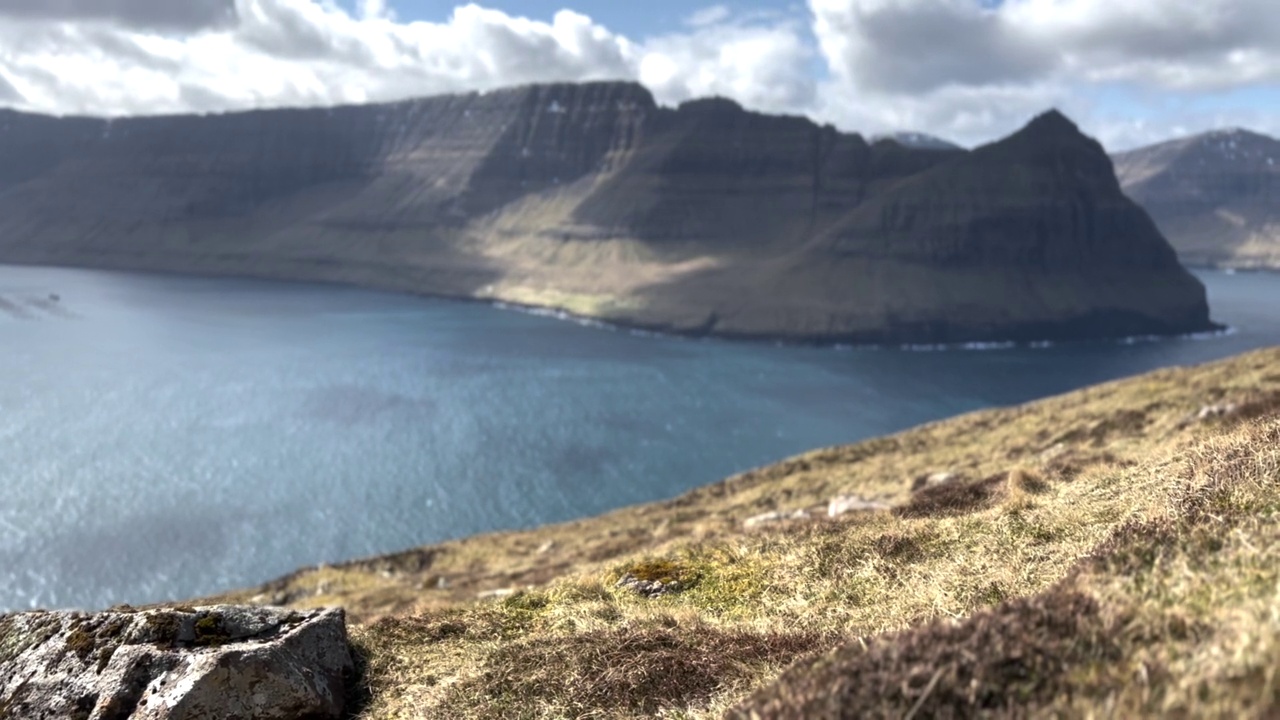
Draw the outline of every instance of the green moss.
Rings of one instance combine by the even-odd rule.
[[[223,618],[220,613],[210,612],[198,618],[194,624],[195,646],[217,646],[230,642],[231,637],[224,629],[222,623]]]
[[[82,617],[74,617],[69,626],[65,642],[65,647],[83,661],[87,661],[96,654],[96,666],[99,672],[105,669],[114,653],[122,643],[122,635],[131,624],[123,618],[98,619]]]
[[[629,574],[644,582],[651,582],[656,581],[666,584],[673,582],[686,583],[691,579],[689,569],[685,564],[671,559],[663,558],[652,558],[639,561],[628,566],[624,570],[622,575]]]
[[[173,613],[165,611],[149,613],[146,617],[147,628],[152,642],[162,645],[172,645],[176,643],[179,635],[181,624],[180,618]]]
[[[541,592],[518,592],[503,599],[500,604],[503,609],[518,612],[536,612],[544,609],[549,605],[550,601],[546,594]]]
[[[96,640],[94,635],[90,630],[86,629],[83,621],[77,620],[72,623],[72,628],[68,634],[65,643],[67,648],[74,653],[82,660],[86,660],[96,647]]]
[[[761,605],[770,589],[771,573],[770,566],[762,560],[762,555],[736,547],[713,546],[691,549],[685,563],[685,583],[689,600],[698,608],[719,617],[749,616]]]

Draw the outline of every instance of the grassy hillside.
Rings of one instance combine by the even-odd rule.
[[[349,564],[304,570],[272,584],[220,599],[349,607],[364,665],[361,718],[750,717],[1167,716],[1275,717],[1280,707],[1280,402],[1280,348],[1194,368],[1168,369],[1017,407],[978,412],[855,445],[819,450],[657,503],[531,531],[486,535]],[[836,495],[855,495],[874,508],[829,518],[826,504]],[[618,582],[628,577],[665,586],[644,594]],[[789,519],[747,523],[772,510]]]

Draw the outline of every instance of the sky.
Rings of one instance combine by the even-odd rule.
[[[384,101],[537,82],[615,79],[641,82],[666,106],[700,96],[721,95],[761,112],[799,114],[869,135],[898,131],[923,131],[969,146],[998,139],[1049,107],[1057,107],[1114,151],[1212,129],[1244,127],[1280,137],[1280,11],[1275,0],[737,0],[722,3],[667,0],[486,0],[474,4],[433,0],[0,0],[0,106],[38,112],[112,116]]]

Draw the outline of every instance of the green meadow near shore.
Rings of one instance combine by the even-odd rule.
[[[362,718],[439,718],[1276,717],[1280,710],[1280,397],[1280,349],[1269,349],[1198,367],[1167,369],[1020,406],[981,411],[853,445],[818,450],[659,502],[533,530],[479,536],[351,563],[306,569],[267,585],[218,597],[217,601],[347,607],[361,670],[354,714]],[[830,516],[839,496],[855,510]]]

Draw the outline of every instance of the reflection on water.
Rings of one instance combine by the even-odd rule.
[[[98,606],[192,596],[258,582],[305,565],[383,552],[471,533],[557,521],[673,494],[812,447],[848,442],[976,408],[1014,403],[1166,365],[1196,363],[1280,342],[1280,275],[1205,274],[1216,319],[1233,325],[1235,333],[1211,338],[960,351],[803,348],[644,336],[485,307],[333,287],[0,266],[0,609],[42,606]]]

